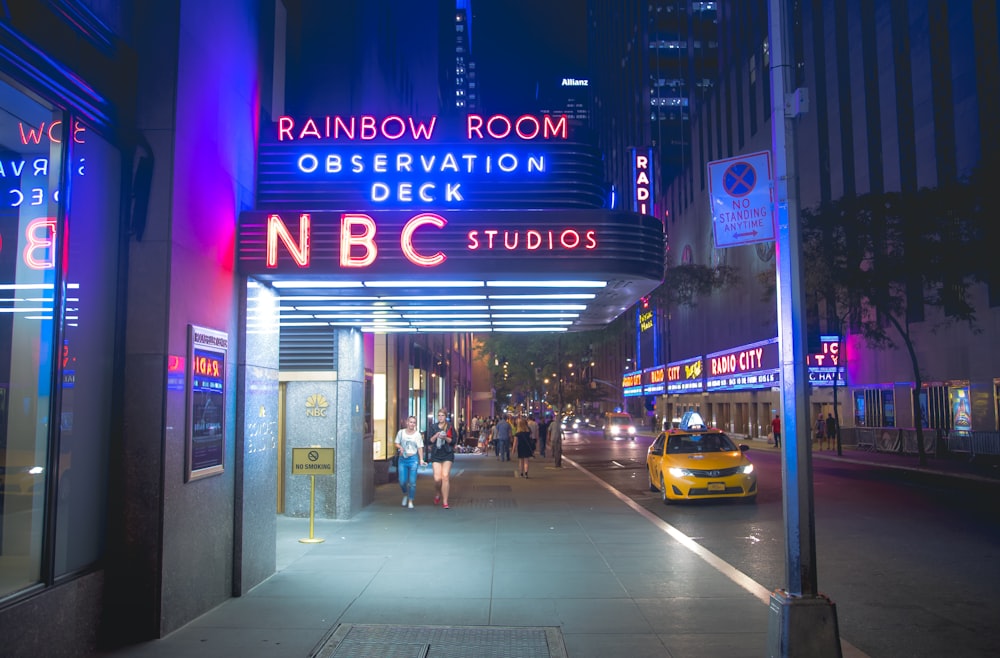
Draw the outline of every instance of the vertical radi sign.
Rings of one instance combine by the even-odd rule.
[[[632,167],[633,197],[633,212],[648,215],[654,215],[653,178],[653,151],[651,147],[645,148],[630,148]]]
[[[190,324],[188,328],[187,381],[186,466],[185,482],[224,472],[225,434],[225,404],[228,334]]]

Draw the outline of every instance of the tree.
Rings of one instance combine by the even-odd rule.
[[[984,237],[983,214],[975,212],[975,203],[967,183],[959,182],[910,193],[875,193],[839,199],[801,213],[803,261],[809,264],[804,278],[807,287],[825,301],[828,323],[833,320],[844,336],[845,322],[873,349],[895,349],[900,342],[908,354],[914,378],[914,395],[920,395],[923,379],[914,343],[913,324],[924,321],[925,306],[943,311],[942,325],[961,321],[976,329],[975,309],[969,300],[971,286],[984,280],[984,264],[979,246]],[[926,464],[920,401],[913,399],[920,465]]]
[[[667,309],[679,306],[695,307],[699,297],[706,296],[717,290],[735,285],[740,280],[735,268],[723,265],[712,267],[689,263],[684,263],[667,267],[663,283],[650,295],[657,305]]]
[[[527,400],[531,394],[541,388],[546,377],[550,379],[553,389],[562,380],[562,390],[567,399],[588,399],[593,396],[589,388],[581,385],[579,377],[569,378],[568,363],[577,363],[590,353],[594,332],[555,333],[549,332],[533,333],[492,333],[482,337],[477,356],[486,362],[498,399],[510,399],[516,403]]]

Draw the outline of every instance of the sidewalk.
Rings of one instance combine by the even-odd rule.
[[[497,462],[492,455],[458,454],[452,476],[451,510],[432,505],[433,485],[429,472],[420,474],[416,509],[400,508],[400,488],[394,483],[377,487],[375,502],[349,521],[316,520],[314,535],[325,543],[304,545],[297,540],[309,536],[308,520],[279,517],[278,572],[244,597],[229,600],[165,638],[107,654],[116,657],[308,657],[325,643],[318,656],[359,655],[360,649],[335,645],[356,636],[367,642],[364,655],[395,655],[407,645],[453,642],[449,656],[568,656],[583,658],[612,655],[693,657],[766,655],[769,593],[650,514],[565,459],[561,470],[539,459],[532,460],[529,479],[514,477],[515,462]]]
[[[240,655],[246,658],[373,655],[417,655],[422,647],[435,647],[429,655],[526,656],[587,658],[608,655],[673,657],[766,656],[770,593],[637,504],[565,459],[563,468],[555,469],[550,461],[532,460],[529,480],[515,477],[515,462],[498,463],[492,455],[459,454],[452,473],[451,510],[432,505],[433,485],[429,469],[420,471],[416,509],[400,508],[401,490],[395,482],[377,487],[375,501],[350,521],[316,520],[314,536],[326,540],[318,545],[298,542],[309,534],[308,519],[278,518],[277,573],[245,596],[227,601],[166,638],[107,654],[114,657],[192,658]],[[998,485],[997,468],[985,471],[961,459],[930,459],[927,469],[919,469],[916,456],[845,450],[841,457],[834,451],[816,452],[814,458],[886,466]],[[756,450],[777,450],[765,442],[743,439]],[[847,643],[842,642],[844,656],[864,655]]]

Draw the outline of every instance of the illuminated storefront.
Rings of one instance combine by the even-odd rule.
[[[575,142],[566,116],[471,114],[449,122],[437,116],[361,115],[281,116],[263,132],[258,150],[257,208],[240,214],[236,257],[241,275],[277,292],[281,331],[319,333],[358,330],[379,335],[377,350],[393,354],[375,361],[404,363],[408,370],[393,373],[373,365],[372,455],[385,460],[399,420],[411,414],[428,420],[439,405],[453,413],[456,424],[471,417],[472,388],[456,369],[439,369],[440,361],[462,361],[464,352],[423,361],[423,340],[397,334],[443,334],[458,336],[494,331],[574,331],[603,327],[662,281],[663,224],[645,214],[607,210],[600,153],[591,145]],[[407,407],[394,408],[391,400],[402,400]]]

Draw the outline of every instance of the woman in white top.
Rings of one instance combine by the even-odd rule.
[[[394,441],[398,455],[398,463],[397,470],[399,483],[403,493],[402,506],[413,509],[415,496],[418,465],[424,465],[423,454],[423,436],[417,429],[417,420],[414,415],[407,418],[405,428],[398,431]]]

